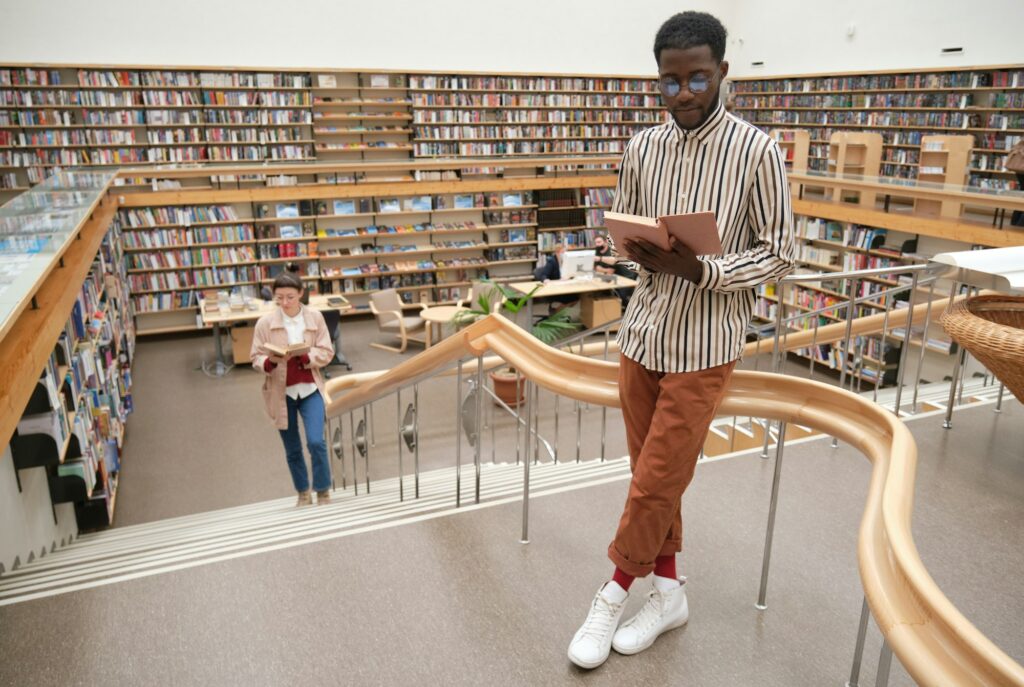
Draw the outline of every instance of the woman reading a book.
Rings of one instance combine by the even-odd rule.
[[[279,431],[284,444],[287,462],[300,506],[313,503],[297,420],[301,415],[312,465],[313,479],[312,488],[317,491],[317,504],[329,503],[332,482],[324,434],[325,402],[322,369],[333,359],[334,351],[325,321],[321,313],[302,304],[304,285],[296,272],[285,271],[274,280],[272,289],[277,308],[257,321],[250,355],[254,368],[265,374],[262,390],[267,413]]]

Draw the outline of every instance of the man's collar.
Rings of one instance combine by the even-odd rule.
[[[703,124],[695,129],[689,130],[681,128],[673,117],[672,122],[677,139],[681,141],[691,138],[695,138],[703,144],[726,119],[726,112],[723,104],[719,101],[715,109]]]

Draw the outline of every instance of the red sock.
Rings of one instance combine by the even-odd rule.
[[[660,577],[672,579],[677,579],[676,564],[675,554],[660,556],[656,558],[655,565],[654,574]]]
[[[628,591],[635,578],[634,576],[629,575],[616,567],[612,579],[612,581],[616,582],[623,590]]]

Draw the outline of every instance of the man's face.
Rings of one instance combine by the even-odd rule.
[[[605,247],[605,239],[599,236],[594,239],[595,246],[598,251],[603,251]]]
[[[718,104],[721,81],[728,75],[728,61],[716,62],[709,46],[703,45],[686,49],[665,49],[661,51],[659,62],[659,75],[663,82],[674,82],[680,86],[678,93],[674,95],[667,95],[663,86],[662,91],[663,102],[679,126],[688,130],[697,128],[704,122]],[[707,83],[707,90],[701,93],[693,93],[690,89],[691,80],[696,84],[702,82]]]

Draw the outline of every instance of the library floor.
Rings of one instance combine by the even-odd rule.
[[[0,607],[0,685],[261,685],[302,684],[699,685],[842,685],[848,676],[862,597],[856,569],[856,537],[870,466],[854,449],[817,440],[787,446],[766,612],[754,610],[773,464],[752,455],[702,463],[683,503],[687,528],[682,570],[689,578],[690,622],[636,657],[615,655],[598,671],[579,671],[566,660],[565,649],[598,586],[612,571],[604,553],[618,518],[626,486],[623,478],[531,500],[531,544],[518,543],[521,504],[517,501]],[[279,440],[262,415],[256,374],[242,368],[217,381],[194,369],[212,341],[196,338],[141,342],[136,362],[135,414],[130,420],[116,521],[120,527],[284,497],[289,489]],[[1024,598],[1017,573],[1024,564],[1024,407],[1010,399],[998,415],[989,404],[957,412],[951,432],[941,429],[941,416],[911,421],[920,454],[913,531],[922,557],[938,584],[978,627],[1017,661],[1024,661]],[[421,386],[423,471],[452,467],[453,382],[437,380]],[[381,406],[376,413],[376,440],[370,473],[379,482],[397,473],[393,433],[395,409]],[[355,322],[344,349],[357,371],[393,365],[400,357],[364,346],[376,334],[372,323]],[[583,412],[583,457],[598,455],[599,409]],[[574,413],[564,401],[559,449],[563,459],[575,453]],[[873,684],[881,636],[872,624],[860,684]],[[608,457],[622,455],[621,419],[608,413]],[[913,684],[895,661],[891,685]],[[637,581],[630,611],[640,604],[648,582]],[[336,499],[353,499],[350,488]]]

